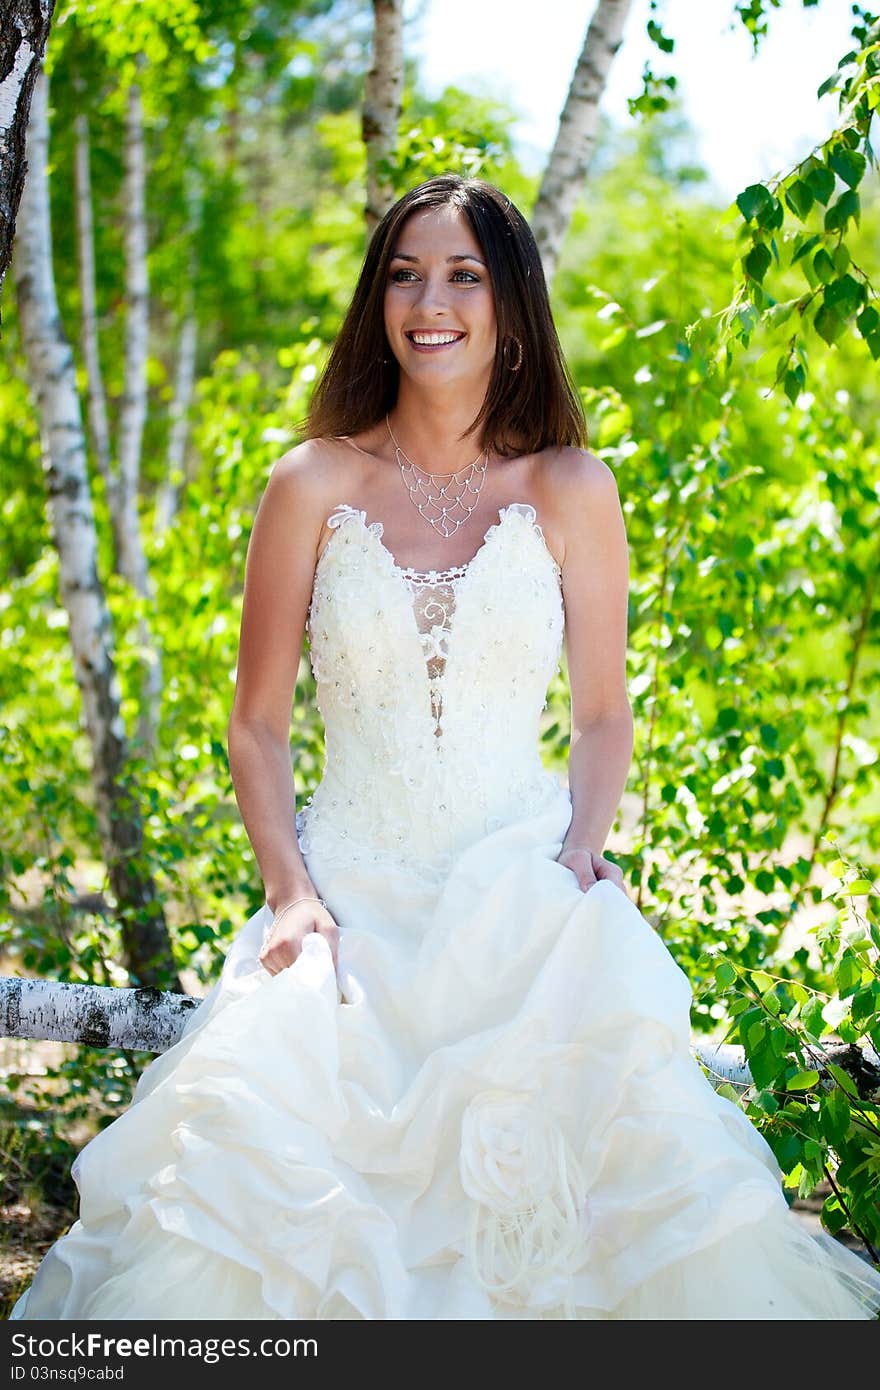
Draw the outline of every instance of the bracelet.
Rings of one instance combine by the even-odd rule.
[[[290,902],[273,915],[272,921],[265,930],[263,944],[265,944],[280,919],[288,910],[301,901],[316,901],[326,908],[327,904],[323,898],[317,897],[304,896]]]
[[[273,915],[273,927],[277,922],[281,916],[300,901],[318,901],[322,906],[327,907],[324,899],[320,897],[313,897],[305,896],[291,901]]]

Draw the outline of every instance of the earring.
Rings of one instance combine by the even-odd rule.
[[[522,342],[516,337],[511,334],[511,338],[505,340],[503,352],[505,362],[511,371],[518,371],[522,365],[523,353]],[[507,345],[508,341],[512,341],[516,345],[517,357],[515,363],[511,363],[507,361]]]

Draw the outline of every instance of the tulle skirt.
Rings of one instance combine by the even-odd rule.
[[[245,923],[228,952],[220,980],[189,1019],[181,1040],[143,1071],[131,1107],[82,1149],[72,1169],[80,1194],[80,1217],[48,1251],[11,1319],[867,1319],[880,1312],[880,1272],[827,1234],[810,1235],[789,1211],[772,1151],[737,1105],[716,1093],[690,1053],[690,983],[626,893],[605,880],[582,894],[572,873],[556,861],[572,810],[564,790],[546,811],[502,828],[461,853],[441,888],[386,864],[314,855],[308,869],[340,926],[339,982],[324,938],[310,935],[297,963],[273,977],[257,961],[270,911],[265,905]]]

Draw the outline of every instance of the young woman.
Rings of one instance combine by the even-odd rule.
[[[689,1052],[691,987],[602,852],[625,783],[633,745],[625,678],[628,554],[614,475],[585,445],[584,421],[560,353],[536,246],[524,218],[497,188],[448,175],[416,187],[391,209],[374,234],[348,314],[314,397],[306,439],[275,464],[250,540],[229,753],[236,794],[265,886],[266,902],[235,937],[220,978],[175,1045],[142,1074],[132,1106],[77,1156],[81,1217],[47,1254],[12,1318],[481,1319],[866,1319],[880,1309],[880,1273],[826,1235],[810,1236],[789,1213],[772,1151],[737,1106],[717,1095]],[[327,743],[323,779],[297,814],[289,744],[292,694],[306,631]],[[572,731],[568,787],[544,770],[538,751],[539,718],[566,639]]]

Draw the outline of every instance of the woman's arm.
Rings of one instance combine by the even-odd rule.
[[[227,730],[230,769],[238,806],[260,869],[269,906],[274,911],[296,897],[319,896],[299,850],[295,825],[296,797],[290,751],[290,718],[315,570],[317,546],[323,520],[320,441],[308,441],[288,452],[275,464],[257,510],[247,555],[235,693]]]
[[[569,785],[573,811],[562,849],[588,849],[600,856],[617,812],[626,783],[633,750],[633,717],[626,686],[626,655],[629,572],[627,537],[614,474],[602,460],[584,451],[566,449],[558,498],[564,531],[563,595],[566,613],[565,639],[571,696],[571,738],[569,760]]]

